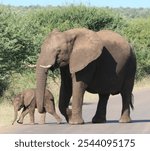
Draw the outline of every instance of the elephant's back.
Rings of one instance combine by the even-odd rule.
[[[98,34],[100,38],[102,41],[103,45],[105,49],[106,50],[108,51],[116,63],[117,64],[116,71],[117,72],[119,72],[122,68],[127,62],[128,60],[131,56],[131,49],[130,45],[127,40],[117,33],[109,30],[101,30],[103,31],[99,31]]]
[[[117,42],[117,44],[120,43],[124,43],[124,45],[128,45],[128,41],[122,36],[118,33],[110,30],[102,30],[96,33],[98,33],[98,37],[99,35],[102,40],[107,42],[108,41],[111,43]]]
[[[119,34],[110,30],[102,30],[98,32],[98,36],[99,36],[102,42],[104,47],[107,48],[112,55],[115,54],[116,57],[116,52],[119,53],[119,52],[122,53],[127,56],[128,55],[130,54],[130,46],[127,40]]]

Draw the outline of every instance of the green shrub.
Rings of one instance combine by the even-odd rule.
[[[149,74],[150,72],[150,29],[150,19],[144,19],[140,18],[134,19],[130,19],[120,15],[116,10],[104,8],[88,7],[82,5],[78,6],[73,5],[60,7],[26,7],[28,8],[20,7],[16,7],[2,6],[1,4],[0,9],[0,73],[0,97],[6,89],[5,96],[10,96],[19,91],[28,87],[34,86],[35,82],[35,79],[29,80],[30,82],[25,82],[27,78],[31,79],[35,72],[36,71],[27,68],[27,64],[35,64],[38,57],[38,53],[40,52],[40,47],[44,39],[49,32],[56,28],[62,31],[73,28],[85,27],[92,30],[97,31],[103,29],[110,29],[116,31],[120,33],[127,38],[131,42],[135,49],[138,63],[137,78],[138,79]],[[14,80],[19,78],[23,82],[19,86],[12,87]],[[59,72],[57,69],[54,74],[50,72],[50,77],[54,79],[59,76]],[[20,82],[17,79],[15,85]]]
[[[145,19],[139,18],[138,19],[134,19],[130,21],[129,20],[129,25],[122,30],[124,34],[128,38],[130,42],[133,46],[135,50],[137,59],[137,79],[140,79],[150,74],[150,29],[150,17],[149,19]]]

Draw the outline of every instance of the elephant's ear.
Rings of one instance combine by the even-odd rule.
[[[24,97],[24,104],[26,107],[30,105],[32,101],[35,97],[35,91],[30,89],[31,90],[26,90],[23,95]]]
[[[73,50],[70,57],[70,62],[69,64],[71,74],[79,71],[86,67],[88,64],[95,60],[101,55],[103,46],[101,41],[96,32],[94,32],[90,31],[87,35],[87,33],[84,35],[77,37],[74,43]]]

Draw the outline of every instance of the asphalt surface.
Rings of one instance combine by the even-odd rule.
[[[29,125],[27,122],[22,125],[18,124],[13,125],[5,127],[6,128],[0,129],[0,133],[7,134],[60,134],[150,134],[150,88],[143,88],[141,89],[136,90],[133,92],[134,96],[134,107],[135,109],[131,111],[131,115],[132,121],[131,123],[127,123],[123,124],[117,122],[120,117],[121,111],[121,99],[120,95],[112,96],[110,97],[107,108],[107,123],[101,124],[92,124],[91,122],[92,118],[94,115],[96,110],[97,102],[96,100],[91,100],[89,101],[87,97],[88,102],[84,101],[85,102],[83,106],[83,118],[85,122],[85,124],[81,125],[68,125],[62,116],[63,119],[62,124],[57,124],[56,121],[51,115],[47,114],[46,120],[46,124],[40,126],[37,122],[35,125]],[[36,121],[38,121],[38,115],[36,115]]]

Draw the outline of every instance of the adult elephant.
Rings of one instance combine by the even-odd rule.
[[[36,92],[38,112],[43,112],[43,100],[46,83],[48,69],[53,70],[58,67],[60,68],[61,76],[61,83],[59,99],[59,107],[60,111],[65,117],[67,121],[71,124],[81,124],[84,122],[82,118],[82,108],[84,92],[86,91],[99,94],[99,100],[96,113],[92,120],[93,123],[101,123],[106,122],[106,111],[107,103],[110,93],[114,95],[120,93],[122,97],[122,111],[121,115],[120,122],[131,122],[130,113],[130,105],[133,109],[132,100],[132,90],[133,88],[136,69],[136,61],[135,56],[129,44],[123,37],[116,33],[108,30],[103,30],[99,32],[95,32],[84,28],[76,28],[78,29],[73,29],[62,32],[56,30],[50,33],[42,44],[40,56],[39,56],[36,67],[37,92]],[[67,111],[68,105],[70,101],[72,95],[72,115],[68,117]]]

